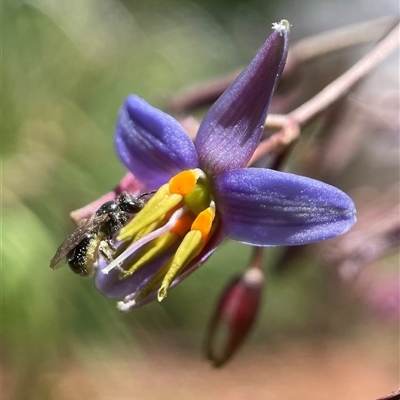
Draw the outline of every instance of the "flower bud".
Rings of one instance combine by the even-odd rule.
[[[244,341],[248,334],[256,319],[261,299],[264,280],[263,272],[259,268],[253,267],[244,272],[244,274],[234,279],[225,289],[211,321],[206,340],[206,354],[208,359],[212,362],[215,367],[220,367],[230,359]]]

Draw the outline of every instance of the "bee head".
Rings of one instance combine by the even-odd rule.
[[[134,214],[138,212],[143,208],[145,204],[144,203],[140,198],[127,193],[121,193],[123,194],[119,195],[117,200],[120,208],[121,210],[126,212],[130,214]]]

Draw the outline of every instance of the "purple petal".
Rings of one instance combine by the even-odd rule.
[[[214,192],[218,211],[221,216],[224,231],[230,238],[256,246],[297,245],[315,242],[331,238],[344,233],[353,226],[356,220],[354,203],[346,194],[334,187],[319,181],[296,175],[265,169],[250,168],[229,171],[214,179]]]
[[[115,141],[117,152],[121,160],[130,172],[138,178],[148,189],[156,189],[180,171],[198,167],[198,161],[197,154],[192,141],[188,135],[176,120],[167,114],[153,107],[137,96],[129,95],[126,100],[120,112],[117,123]]]
[[[122,280],[119,279],[120,273],[117,269],[114,269],[107,274],[101,273],[101,268],[104,268],[105,264],[99,266],[99,270],[96,276],[95,281],[96,288],[104,295],[110,298],[120,298],[136,292],[143,288],[150,279],[161,266],[166,263],[173,253],[172,249],[171,251],[167,252],[141,268],[129,277]]]
[[[246,167],[260,140],[269,105],[274,91],[277,85],[285,64],[288,50],[289,32],[289,26],[286,20],[280,24],[281,29],[276,29],[267,40],[251,63],[239,76],[210,109],[201,123],[195,142],[199,155],[201,166],[211,177],[228,170]]]

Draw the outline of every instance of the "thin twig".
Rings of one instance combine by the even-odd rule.
[[[306,38],[296,43],[293,49],[297,57],[304,62],[333,52],[361,44],[375,41],[383,36],[382,32],[385,33],[396,24],[397,17],[389,16],[356,24],[338,28],[330,31]]]
[[[266,127],[274,126],[275,128],[278,123],[282,123],[280,130],[261,143],[256,150],[250,163],[255,162],[265,154],[270,152],[280,146],[285,146],[298,138],[302,127],[306,125],[314,118],[325,110],[339,99],[347,94],[351,88],[369,73],[386,58],[397,49],[399,45],[400,39],[400,24],[399,24],[367,54],[342,75],[332,82],[312,98],[288,114],[286,115],[271,115],[267,117],[266,123]]]
[[[253,247],[253,252],[252,257],[251,264],[250,268],[255,268],[261,270],[262,270],[263,266],[264,252],[264,248],[262,247]]]
[[[378,399],[375,400],[399,400],[400,398],[400,388],[396,390],[385,396],[381,397]]]
[[[399,24],[366,55],[350,68],[342,75],[322,90],[316,95],[308,101],[290,113],[288,117],[293,119],[301,125],[305,124],[316,115],[323,111],[337,100],[347,94],[352,87],[374,69],[378,65],[392,53],[394,52],[399,45],[400,39],[400,24]]]
[[[396,17],[389,16],[340,28],[320,34],[305,38],[294,44],[290,51],[288,62],[284,71],[292,71],[299,62],[302,63],[329,53],[350,47],[377,40],[381,37],[383,32],[396,22]],[[236,70],[223,77],[218,78],[189,87],[171,98],[168,103],[168,107],[175,113],[181,114],[189,111],[212,103],[223,93],[239,74],[241,70]]]
[[[387,204],[386,195],[379,197],[380,202],[375,203],[365,209],[361,209],[358,214],[358,223],[352,230],[345,234],[321,245],[323,249],[321,256],[325,264],[331,265],[338,269],[340,274],[343,279],[348,280],[354,279],[365,266],[397,250],[400,245],[400,220],[399,216],[400,204]]]

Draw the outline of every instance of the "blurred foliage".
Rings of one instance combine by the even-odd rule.
[[[273,11],[274,2],[248,1],[161,1],[73,0],[66,2],[54,0],[15,0],[3,3],[2,167],[3,171],[2,193],[3,335],[3,357],[6,365],[19,374],[19,387],[26,385],[36,389],[30,393],[15,391],[14,399],[32,398],[45,399],[49,389],[39,378],[41,368],[58,367],[58,361],[76,352],[83,358],[94,342],[106,354],[116,347],[138,347],[135,339],[136,331],[172,333],[183,347],[199,347],[211,311],[218,294],[229,278],[248,264],[250,251],[246,246],[227,242],[203,268],[172,292],[161,305],[154,303],[127,316],[118,315],[113,302],[100,295],[93,286],[92,281],[79,278],[67,268],[53,272],[48,266],[56,248],[74,227],[68,219],[69,212],[95,199],[115,185],[125,172],[113,150],[113,129],[119,107],[127,93],[135,93],[161,108],[166,96],[191,83],[224,74],[248,61],[269,31],[270,23],[281,18],[282,9],[290,13],[290,1],[283,2]],[[298,267],[284,277],[269,273],[267,300],[253,343],[285,337],[318,334],[343,324],[336,284],[328,271],[303,259],[297,259]],[[360,313],[360,307],[352,309],[346,302],[347,313],[343,318],[347,321]],[[268,252],[268,261],[273,265],[280,249]]]

